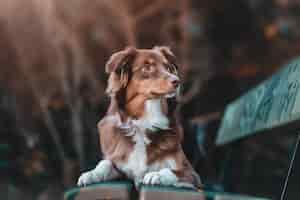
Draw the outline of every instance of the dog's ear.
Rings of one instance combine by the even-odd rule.
[[[105,67],[106,73],[108,73],[117,72],[117,73],[121,72],[121,69],[128,66],[129,62],[135,57],[137,51],[136,48],[132,47],[128,47],[123,50],[115,53],[111,55],[111,56],[107,62]]]
[[[154,49],[159,50],[163,55],[167,56],[171,56],[175,58],[175,56],[173,52],[171,51],[170,47],[166,46],[155,46]]]
[[[177,62],[178,63],[174,54],[169,47],[165,46],[155,46],[153,49],[160,51],[169,62],[173,65],[176,70],[177,73],[178,70],[178,66]]]
[[[115,95],[120,89],[126,87],[126,86],[128,82],[130,70],[130,66],[137,52],[137,50],[133,47],[127,47],[127,48],[123,50],[113,54],[109,59],[105,67],[106,72],[110,74],[108,81],[108,85],[106,90],[107,94],[111,95]]]

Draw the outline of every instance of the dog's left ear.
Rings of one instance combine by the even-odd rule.
[[[174,66],[176,70],[178,70],[178,66],[176,58],[174,54],[169,47],[165,46],[155,46],[153,49],[160,51],[169,62]]]
[[[130,70],[130,66],[137,52],[136,48],[132,47],[127,47],[127,48],[121,51],[115,53],[111,56],[107,62],[105,67],[106,73],[109,73],[108,85],[106,91],[107,94],[111,96],[116,94],[122,88],[126,87],[126,86],[128,82]]]
[[[131,60],[135,57],[137,51],[136,48],[132,47],[128,47],[123,50],[115,53],[111,55],[105,66],[106,73],[110,73],[109,74],[113,72],[119,73],[121,70],[122,69],[128,65]]]

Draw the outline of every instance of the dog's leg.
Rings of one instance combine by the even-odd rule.
[[[94,169],[84,173],[79,177],[77,185],[80,186],[85,186],[89,184],[105,181],[112,180],[117,178],[120,177],[120,174],[116,169],[113,164],[110,160],[103,160],[98,163],[98,164]]]

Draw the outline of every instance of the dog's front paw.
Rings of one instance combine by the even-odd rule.
[[[152,185],[162,185],[169,186],[174,185],[178,182],[178,178],[176,176],[170,169],[166,168],[156,172],[150,172],[145,175],[143,180],[143,184]]]
[[[79,186],[85,186],[94,183],[109,180],[111,175],[111,171],[113,166],[110,160],[103,160],[102,159],[96,167],[96,168],[90,171],[83,173],[79,178],[77,184]]]
[[[86,172],[80,175],[80,176],[77,183],[78,186],[85,186],[94,182],[93,174],[93,170]]]

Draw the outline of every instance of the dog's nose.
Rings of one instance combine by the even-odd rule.
[[[171,81],[171,82],[175,89],[176,88],[178,87],[180,82],[179,79],[175,79]]]

